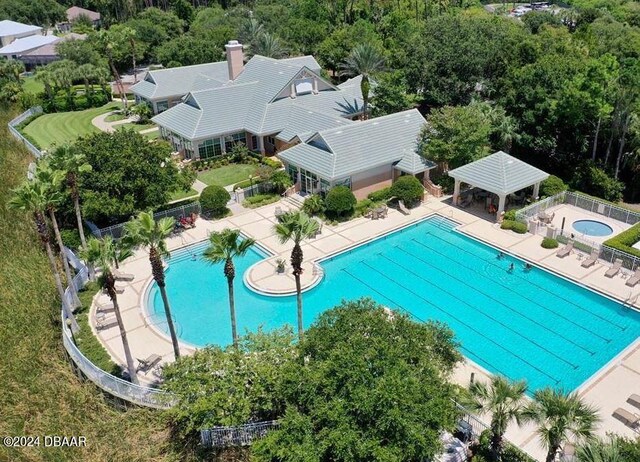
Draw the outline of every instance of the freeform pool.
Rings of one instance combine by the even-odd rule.
[[[602,222],[595,220],[586,219],[574,221],[572,225],[575,230],[580,233],[585,235],[601,237],[611,235],[613,232],[613,228],[606,224]]]
[[[640,314],[612,300],[539,268],[526,269],[522,261],[507,255],[497,259],[498,251],[454,230],[455,222],[436,216],[326,260],[322,264],[326,275],[321,283],[304,294],[304,318],[306,327],[323,311],[338,304],[342,300],[368,296],[393,309],[404,310],[420,321],[435,320],[447,323],[455,333],[463,354],[491,372],[505,375],[513,379],[527,378],[531,391],[547,386],[575,389],[640,335]],[[169,262],[167,288],[180,339],[198,346],[231,343],[228,298],[222,264],[210,265],[199,258],[192,260],[193,253],[199,255],[205,247],[206,242],[174,253]],[[296,324],[296,297],[270,297],[257,294],[244,286],[241,274],[266,255],[254,247],[247,255],[236,262],[236,311],[239,332],[253,331],[262,326],[267,329]],[[162,302],[156,286],[149,292],[150,314],[157,326],[166,331]],[[508,271],[512,262],[515,270]]]

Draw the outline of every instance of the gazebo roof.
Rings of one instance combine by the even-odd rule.
[[[449,176],[455,179],[500,195],[510,194],[540,182],[548,178],[549,174],[518,159],[502,151],[498,152],[448,172]]]

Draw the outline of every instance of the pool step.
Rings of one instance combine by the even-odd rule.
[[[444,217],[436,216],[429,219],[428,221],[437,227],[446,231],[450,231],[459,224]]]

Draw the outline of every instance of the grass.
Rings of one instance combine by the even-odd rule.
[[[213,185],[226,186],[234,184],[246,179],[251,175],[255,173],[256,165],[250,164],[230,164],[218,168],[198,173],[198,179],[208,185]]]
[[[119,108],[120,104],[115,102],[111,102],[101,107],[78,111],[46,114],[39,117],[24,128],[23,132],[36,142],[41,149],[48,149],[54,145],[62,145],[66,143],[71,143],[81,136],[91,134],[99,131],[91,122],[94,117]]]
[[[170,201],[175,201],[187,198],[198,195],[198,193],[195,189],[191,188],[190,190],[186,192],[181,190],[182,191],[177,191],[171,194],[170,199]]]
[[[243,207],[252,209],[257,208],[276,202],[280,200],[280,195],[274,193],[272,194],[261,194],[250,197],[246,199],[242,202]]]
[[[25,92],[30,94],[37,95],[44,92],[44,84],[35,79],[35,76],[30,76],[23,79],[23,88]]]
[[[105,120],[107,122],[113,122],[123,120],[127,118],[127,117],[125,114],[121,113],[115,113],[106,117]]]
[[[0,435],[47,435],[86,436],[87,448],[8,448],[0,445],[0,460],[23,461],[58,461],[149,460],[165,462],[180,460],[193,461],[198,459],[194,449],[173,443],[170,437],[171,433],[160,412],[139,408],[122,411],[115,408],[104,399],[103,395],[93,384],[79,380],[73,372],[62,348],[59,316],[60,306],[46,257],[39,244],[30,217],[27,213],[10,210],[5,206],[11,196],[10,190],[24,181],[27,166],[33,159],[23,147],[9,136],[5,124],[20,111],[4,108],[0,113],[0,280],[4,281],[0,286],[0,340],[3,350],[0,365],[0,406],[1,412]]]
[[[155,130],[157,131],[148,132],[141,135],[143,136],[149,140],[155,140],[159,138],[160,136],[160,132],[159,130]]]

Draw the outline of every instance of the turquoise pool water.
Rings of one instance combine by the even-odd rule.
[[[578,232],[587,235],[592,236],[596,236],[601,237],[610,235],[613,233],[613,229],[608,225],[596,220],[592,220],[586,219],[584,220],[580,220],[573,222],[572,227]]]
[[[454,223],[441,217],[433,217],[419,223],[324,261],[325,277],[319,285],[304,294],[304,314],[307,327],[323,311],[346,299],[368,296],[391,308],[405,310],[418,320],[440,320],[454,329],[464,355],[490,371],[515,379],[526,378],[533,390],[549,385],[572,391],[640,335],[640,314],[609,299],[538,268],[527,270],[522,261],[507,255],[499,259],[497,250],[454,231]],[[169,261],[167,288],[181,339],[195,345],[230,344],[231,338],[226,282],[221,264],[212,266],[198,258],[206,243],[174,253]],[[256,329],[262,325],[267,329],[296,323],[295,297],[267,297],[255,293],[244,286],[242,275],[247,268],[265,256],[255,248],[237,262],[236,305],[239,332]],[[152,287],[149,297],[151,315],[161,329],[166,329],[162,304],[157,288]]]

